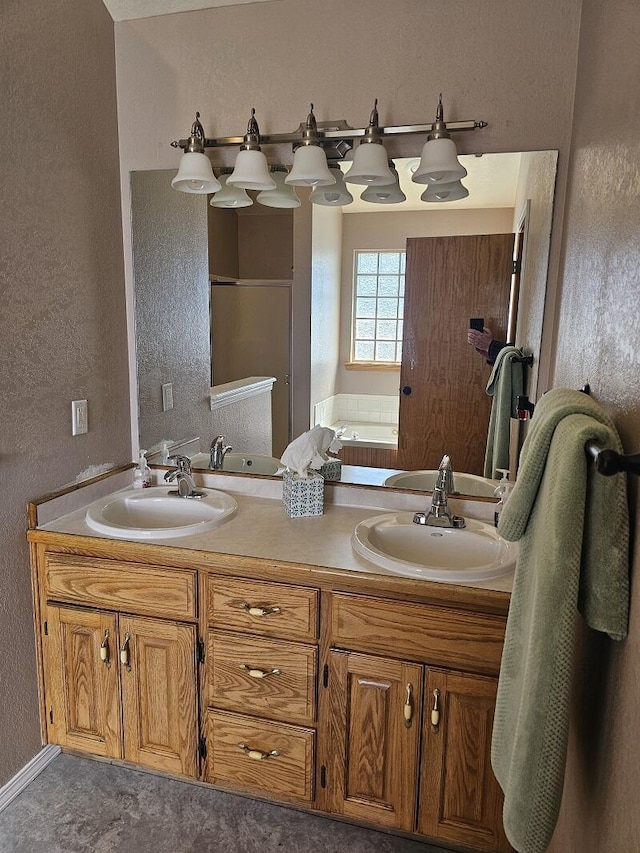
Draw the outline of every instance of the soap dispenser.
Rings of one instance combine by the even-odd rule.
[[[494,512],[494,524],[497,528],[499,521],[500,515],[505,505],[513,484],[508,480],[509,470],[496,468],[496,471],[502,475],[497,487],[494,491],[494,497],[498,497],[499,501]]]
[[[134,471],[133,488],[138,489],[150,487],[152,483],[152,473],[147,463],[146,456],[146,450],[140,450],[139,453],[138,465]]]

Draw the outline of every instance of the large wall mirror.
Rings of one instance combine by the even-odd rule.
[[[189,447],[204,464],[212,440],[221,433],[239,453],[279,457],[288,440],[316,422],[342,429],[346,481],[381,484],[392,471],[435,468],[444,453],[450,453],[455,471],[481,475],[491,401],[484,391],[492,366],[466,342],[469,318],[482,318],[497,339],[511,341],[535,358],[526,372],[527,390],[534,395],[542,328],[557,159],[555,150],[463,157],[470,196],[458,201],[428,204],[418,198],[423,188],[410,183],[412,159],[395,163],[408,200],[402,205],[370,204],[356,197],[353,204],[339,208],[310,204],[307,193],[299,191],[301,206],[294,210],[273,209],[255,203],[239,211],[211,208],[207,198],[172,191],[170,171],[134,172],[131,179],[140,446],[155,452],[163,446]],[[226,406],[227,390],[251,377],[275,379],[266,395],[239,394],[235,403]],[[292,267],[307,251],[309,261],[303,275]],[[300,363],[309,365],[302,379],[292,380]]]

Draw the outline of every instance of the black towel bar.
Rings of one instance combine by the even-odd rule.
[[[618,473],[624,472],[640,474],[640,454],[626,455],[622,455],[610,449],[602,448],[593,440],[585,443],[585,450],[594,460],[595,467],[598,472],[606,476],[611,476]]]
[[[512,360],[515,362],[524,364],[530,367],[534,364],[534,356],[531,354],[527,355],[523,354],[519,356],[515,356]]]

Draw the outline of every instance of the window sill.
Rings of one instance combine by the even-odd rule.
[[[383,371],[388,371],[399,372],[401,367],[400,362],[375,362],[353,361],[344,362],[345,369],[350,370]]]

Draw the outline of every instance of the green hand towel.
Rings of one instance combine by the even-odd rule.
[[[623,452],[612,420],[593,399],[577,391],[556,388],[543,396],[537,407],[522,450],[517,482],[502,513],[498,530],[507,540],[521,539],[502,659],[492,740],[492,766],[505,795],[503,818],[507,838],[519,853],[544,853],[555,829],[562,794],[569,720],[570,693],[576,619],[578,607],[589,626],[621,641],[627,634],[629,603],[629,527],[625,474],[606,477],[596,472],[584,449],[585,442],[594,438],[601,446]]]
[[[499,477],[497,469],[509,469],[510,419],[516,416],[517,396],[523,395],[523,378],[522,363],[515,360],[521,356],[520,350],[511,346],[505,346],[499,351],[486,388],[486,393],[493,397],[488,430],[484,468],[484,476],[493,479]]]

